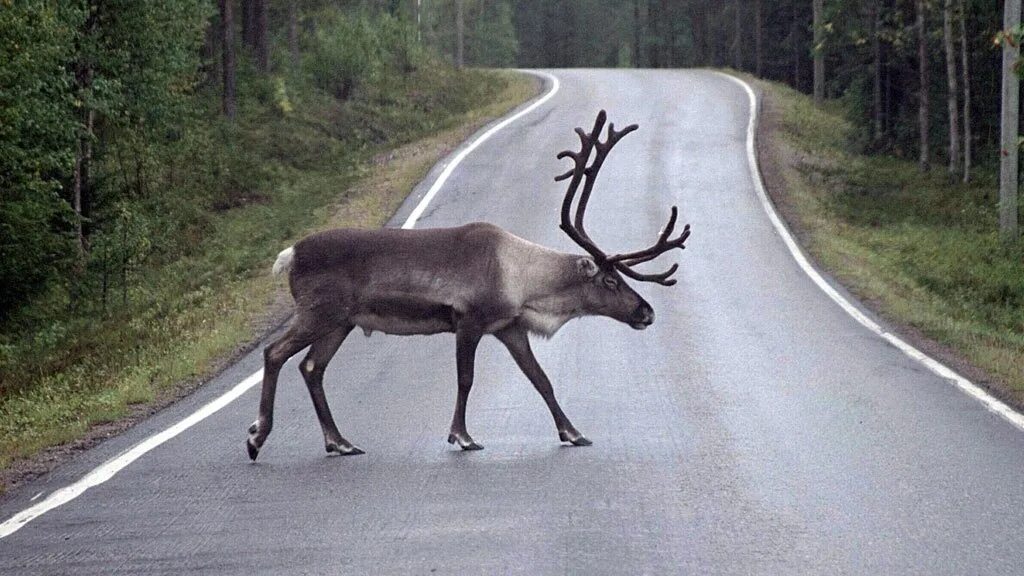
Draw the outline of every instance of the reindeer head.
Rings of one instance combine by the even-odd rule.
[[[675,285],[676,280],[670,278],[678,268],[678,263],[661,273],[646,274],[635,271],[632,267],[649,261],[674,248],[685,249],[684,243],[690,234],[690,225],[686,224],[679,237],[671,238],[678,216],[677,207],[672,206],[669,221],[653,245],[642,250],[609,256],[596,245],[585,230],[583,220],[596,177],[607,155],[620,139],[638,128],[636,123],[616,132],[613,124],[609,124],[607,138],[601,142],[600,137],[606,121],[606,113],[602,109],[597,116],[593,129],[588,133],[581,128],[574,129],[581,141],[581,149],[575,152],[567,150],[558,154],[558,159],[571,158],[574,162],[573,168],[554,179],[560,181],[571,178],[561,209],[561,229],[575,242],[590,254],[591,258],[581,258],[578,262],[579,271],[587,280],[584,287],[584,305],[589,313],[608,316],[625,323],[636,329],[643,329],[653,323],[654,312],[650,305],[625,282],[623,276],[645,282],[654,282],[667,286]],[[578,198],[574,219],[569,218],[581,181],[585,184]],[[588,166],[593,151],[594,157]]]

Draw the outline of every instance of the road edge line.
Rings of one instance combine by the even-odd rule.
[[[73,483],[52,493],[43,500],[19,512],[0,525],[0,540],[16,532],[26,524],[51,510],[76,498],[90,488],[104,483],[140,457],[210,416],[229,404],[262,380],[263,369],[259,369],[226,392],[170,427],[148,437],[124,452],[101,464]],[[449,162],[401,228],[408,229],[413,227],[454,170],[468,154],[500,130],[545,103],[559,91],[560,83],[556,76],[545,72],[529,70],[518,71],[550,80],[551,84],[549,91],[518,112],[502,120],[474,139],[470,145],[464,148]]]
[[[891,344],[912,359],[917,361],[941,378],[948,380],[963,392],[980,402],[986,409],[998,415],[1020,430],[1024,432],[1024,414],[1020,413],[955,371],[888,331],[872,320],[841,294],[812,266],[781,219],[769,197],[763,183],[755,149],[756,130],[759,112],[758,99],[754,91],[746,81],[736,76],[718,71],[712,71],[716,74],[732,81],[744,89],[748,96],[750,113],[747,129],[746,146],[748,167],[760,201],[774,228],[801,269],[816,285],[849,315],[866,328]]]

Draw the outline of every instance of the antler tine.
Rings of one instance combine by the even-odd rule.
[[[570,219],[571,207],[576,195],[579,185],[587,171],[586,165],[606,121],[606,113],[602,110],[596,118],[593,129],[589,134],[581,128],[574,129],[581,142],[581,148],[577,153],[569,150],[561,152],[557,155],[557,159],[570,158],[575,162],[573,168],[554,179],[559,181],[571,178],[562,206],[560,227],[571,239],[582,247],[598,261],[603,262],[607,260],[607,255],[599,249],[584,231],[573,226]]]
[[[595,142],[596,153],[590,166],[585,169],[586,182],[580,196],[576,211],[574,225],[583,235],[589,237],[585,230],[583,219],[597,175],[608,153],[621,138],[638,128],[637,124],[630,125],[620,131],[614,130],[614,123],[609,123],[608,128],[608,136],[603,142],[599,139],[600,135],[600,128],[595,123],[595,132],[591,135]],[[603,109],[599,115],[599,119],[603,120],[605,115]]]
[[[631,278],[639,281],[654,282],[666,286],[671,286],[676,284],[677,280],[669,278],[678,268],[678,264],[673,264],[667,271],[657,274],[645,274],[639,273],[627,267],[616,267],[621,273]]]
[[[691,233],[689,224],[685,225],[681,234],[676,239],[669,239],[676,223],[678,215],[678,208],[673,205],[669,221],[659,236],[655,244],[644,250],[612,256],[608,260],[617,270],[630,277],[638,280],[658,282],[665,285],[668,278],[677,268],[676,263],[666,272],[659,274],[641,274],[634,271],[632,267],[651,260],[674,248],[685,249],[685,242]]]
[[[675,284],[676,280],[670,278],[678,268],[678,264],[674,264],[665,272],[648,274],[637,272],[632,267],[651,260],[674,248],[685,249],[684,243],[690,234],[690,226],[686,225],[678,238],[671,239],[678,217],[678,209],[673,205],[669,220],[654,245],[646,249],[609,257],[596,245],[586,232],[583,220],[598,172],[611,149],[625,136],[639,127],[635,123],[617,131],[613,123],[609,123],[607,137],[602,141],[600,137],[606,121],[606,114],[603,109],[598,114],[591,132],[587,133],[581,128],[574,129],[581,142],[581,149],[575,152],[568,150],[558,153],[557,158],[571,158],[575,164],[572,169],[556,177],[556,182],[571,178],[562,206],[560,227],[571,239],[582,247],[600,263],[609,264],[627,277],[640,281],[654,282],[667,286]],[[586,180],[577,202],[574,218],[570,222],[570,214],[580,183]],[[595,157],[590,161],[592,151]]]

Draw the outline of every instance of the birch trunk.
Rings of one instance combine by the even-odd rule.
[[[1020,56],[1019,44],[1005,40],[1002,45],[1001,159],[1000,164],[1000,236],[1005,241],[1017,240],[1018,234],[1018,184],[1019,150],[1018,140],[1019,132],[1019,79],[1014,68]],[[1021,0],[1005,0],[1004,9],[1004,30],[1015,30],[1020,23],[1021,11]]]

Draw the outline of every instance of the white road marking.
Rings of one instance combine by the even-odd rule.
[[[181,433],[219,410],[237,398],[261,380],[263,373],[262,369],[254,373],[230,390],[171,427],[146,439],[125,452],[102,464],[74,483],[53,493],[41,502],[22,511],[0,525],[0,538],[8,536],[16,531],[32,520],[53,509],[74,499],[90,488],[106,482],[118,472],[146,453]]]
[[[0,524],[0,540],[12,534],[34,519],[51,510],[74,499],[90,488],[102,484],[143,455],[188,429],[226,406],[262,380],[263,370],[259,369],[230,390],[171,427],[144,440],[130,449],[99,466],[74,483],[53,493],[42,501],[22,511]],[[549,100],[559,90],[560,84],[556,77],[544,72],[524,71],[547,79],[552,83],[548,92],[528,106],[512,116],[503,120],[482,134],[453,158],[445,168],[403,225],[403,229],[411,229],[460,162],[471,152],[497,132]]]
[[[801,269],[810,277],[813,282],[854,319],[869,330],[890,343],[909,357],[921,363],[939,377],[950,381],[965,393],[981,402],[986,408],[1002,417],[1020,430],[1024,430],[1024,416],[953,370],[883,328],[866,316],[856,307],[833,288],[811,265],[781,220],[767,194],[761,178],[755,151],[755,140],[757,120],[759,110],[757,98],[751,87],[742,79],[725,73],[715,72],[741,86],[748,95],[750,111],[746,142],[748,164],[760,201],[770,220]]]

